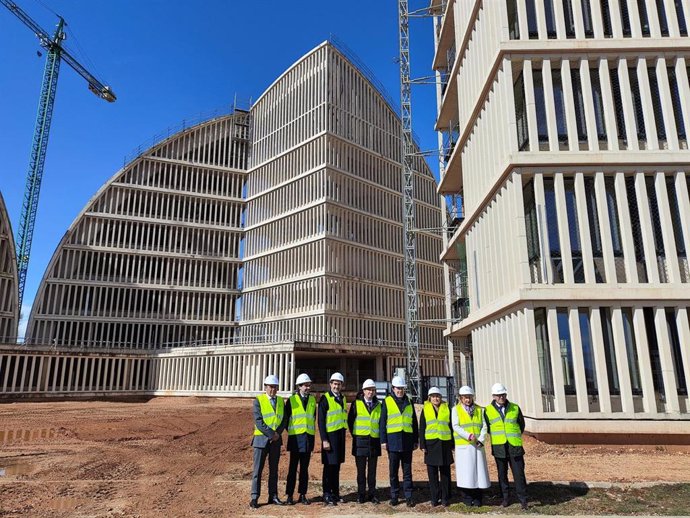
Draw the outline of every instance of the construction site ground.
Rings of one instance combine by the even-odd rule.
[[[356,503],[355,467],[348,444],[347,459],[341,470],[342,494],[347,502],[336,508],[325,508],[320,501],[321,462],[318,452],[312,457],[309,496],[316,500],[309,506],[280,507],[266,504],[266,472],[259,510],[248,509],[252,468],[252,400],[181,397],[132,402],[57,402],[0,404],[0,516],[108,517],[265,516],[347,516],[465,512],[521,513],[517,504],[505,509],[499,506],[495,486],[488,490],[484,507],[469,509],[456,502],[448,509],[430,507],[422,452],[414,452],[415,499],[420,503],[413,509],[388,506],[388,473],[385,453],[378,466],[380,505]],[[526,441],[526,469],[532,506],[526,513],[582,515],[603,514],[690,514],[690,452],[683,448],[661,447],[549,445],[528,437]],[[287,463],[287,454],[281,459],[279,489],[283,497]],[[495,464],[489,459],[492,480],[496,480]]]

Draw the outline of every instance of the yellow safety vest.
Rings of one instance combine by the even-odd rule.
[[[380,434],[379,428],[379,424],[381,409],[381,405],[376,405],[372,410],[370,415],[366,407],[366,406],[362,400],[358,399],[356,402],[356,416],[353,431],[353,435],[358,436],[369,436],[373,438],[379,438]]]
[[[316,402],[314,396],[309,394],[306,411],[303,407],[302,399],[298,393],[292,395],[289,399],[291,407],[291,414],[288,426],[288,435],[295,435],[307,433],[313,436],[315,435],[315,418]]]
[[[508,442],[510,445],[518,447],[523,445],[521,430],[517,421],[519,413],[519,406],[513,403],[508,403],[505,415],[505,419],[502,419],[501,415],[497,409],[491,404],[486,407],[486,413],[489,420],[489,431],[491,435],[491,441],[492,445],[500,445]]]
[[[483,408],[480,406],[475,404],[474,413],[470,416],[467,412],[462,404],[457,405],[458,420],[460,427],[468,433],[473,434],[478,437],[481,432],[483,415]],[[470,444],[470,442],[455,431],[453,433],[456,446]]]
[[[275,431],[283,420],[284,412],[284,402],[282,398],[276,396],[276,407],[274,411],[269,398],[265,393],[257,396],[264,423],[270,428]],[[255,425],[254,434],[256,436],[265,435]]]
[[[346,405],[346,400],[343,395],[343,403],[342,407],[329,392],[324,394],[328,402],[328,411],[326,417],[326,430],[328,433],[343,429],[347,427],[347,417],[345,409]]]
[[[411,402],[405,408],[401,414],[396,402],[390,395],[385,398],[385,403],[387,407],[387,418],[386,429],[388,434],[402,432],[412,433],[413,406]]]
[[[452,437],[451,434],[450,423],[450,411],[446,402],[440,404],[437,416],[432,403],[428,401],[424,403],[424,408],[423,410],[426,424],[425,433],[424,435],[426,440],[440,439],[450,441]]]

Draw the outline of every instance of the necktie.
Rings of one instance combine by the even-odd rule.
[[[270,401],[272,406],[275,411],[276,408],[276,402],[275,398],[270,398]]]

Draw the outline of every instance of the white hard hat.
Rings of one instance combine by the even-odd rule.
[[[406,388],[406,383],[404,379],[400,376],[394,376],[391,383],[393,387],[404,388]]]
[[[301,373],[297,378],[295,383],[296,385],[300,385],[306,383],[312,383],[312,381],[307,373]]]
[[[272,374],[269,375],[264,378],[264,385],[279,385],[279,380],[277,376]]]
[[[362,389],[371,388],[375,388],[376,386],[375,382],[371,379],[366,379],[368,380],[365,380],[362,386]]]
[[[344,383],[344,378],[342,374],[338,372],[337,372],[333,374],[332,374],[329,381],[339,381],[342,383]]]
[[[439,395],[443,395],[438,387],[431,387],[428,392],[428,396],[435,395],[433,394]]]
[[[491,391],[493,395],[496,395],[503,394],[507,394],[507,389],[503,384],[499,383],[496,383],[492,386]]]
[[[459,395],[474,395],[474,393],[473,389],[469,386],[465,385],[466,386],[462,386],[459,390]]]

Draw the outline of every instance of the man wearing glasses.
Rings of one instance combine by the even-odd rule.
[[[525,426],[524,417],[518,405],[507,400],[507,388],[502,383],[497,383],[492,386],[493,401],[485,408],[485,418],[491,437],[492,453],[496,462],[502,498],[502,506],[507,507],[510,503],[509,498],[508,465],[512,471],[517,495],[523,509],[527,509],[527,491],[524,467],[524,453],[522,436]]]

